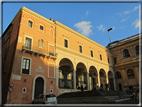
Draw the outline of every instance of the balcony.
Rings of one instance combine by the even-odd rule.
[[[49,51],[42,48],[31,46],[23,45],[22,47],[22,51],[21,51],[23,55],[26,51],[26,53],[30,53],[32,57],[34,54],[36,57],[41,56],[44,58],[48,58],[48,60],[51,59],[56,59],[57,57],[57,52],[56,54],[54,53],[49,52]]]

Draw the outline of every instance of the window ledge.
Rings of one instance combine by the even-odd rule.
[[[31,76],[31,74],[24,74],[20,73],[20,75],[24,75]]]

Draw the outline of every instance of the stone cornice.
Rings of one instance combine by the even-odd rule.
[[[133,64],[134,62],[135,64],[138,63],[139,65],[139,60],[134,60],[132,61],[125,62],[123,63],[117,64],[114,66],[119,67],[129,65]]]
[[[93,58],[83,54],[84,53],[81,53],[74,51],[70,49],[64,48],[63,46],[57,45],[56,46],[56,53],[58,53],[58,50],[62,50],[61,51],[69,53],[77,56],[80,57],[90,60],[96,62],[100,64],[102,64],[106,66],[112,66],[107,63],[99,60],[93,57]]]
[[[53,25],[55,28],[55,26],[54,22],[42,16],[31,10],[25,7],[22,7],[21,10],[22,11],[26,12],[36,17],[36,18],[40,18],[39,19],[44,21],[48,23],[49,24]]]
[[[54,23],[57,25],[58,25],[63,28],[73,33],[86,40],[94,44],[95,45],[96,45],[106,50],[108,50],[108,49],[101,45],[92,40],[81,34],[70,28],[55,20],[54,19]]]
[[[133,38],[129,37],[129,39],[125,39],[118,42],[120,43],[117,43],[117,44],[110,47],[111,48],[113,48],[114,50],[114,48],[122,46],[126,44],[131,43],[135,41],[138,41],[139,43],[139,38],[141,34],[139,34],[134,37]],[[128,45],[127,47],[129,47]],[[130,44],[130,46],[131,46],[131,45]]]

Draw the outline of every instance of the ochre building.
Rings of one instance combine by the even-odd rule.
[[[105,91],[107,85],[109,90],[116,90],[116,85],[114,67],[113,58],[110,50],[90,39],[68,27],[61,23],[51,18],[50,20],[32,11],[25,7],[22,7],[11,22],[5,31],[2,36],[2,100],[3,104],[24,104],[29,103],[38,95],[44,93],[53,93],[57,96],[63,93],[70,92],[81,91],[81,87],[83,87],[85,92],[87,90],[98,89],[101,85]],[[138,69],[137,65],[132,68],[128,68],[134,71]],[[138,83],[138,78],[130,80],[134,82]],[[120,72],[123,72],[123,68],[121,69],[116,69]],[[135,53],[131,54],[136,56]],[[116,65],[117,68],[120,65]],[[135,74],[135,76],[139,74]]]
[[[129,89],[138,88],[139,86],[139,82],[140,84],[139,79],[140,75],[139,74],[140,69],[139,66],[139,62],[141,58],[140,57],[140,53],[139,38],[141,35],[142,34],[137,34],[132,36],[119,41],[116,41],[108,45],[107,48],[108,48],[113,51],[115,61],[116,73],[116,74],[118,78],[118,82],[119,86],[116,86],[120,88],[120,90],[125,89]]]

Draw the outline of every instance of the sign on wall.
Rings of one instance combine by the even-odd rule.
[[[13,74],[12,79],[17,80],[21,80],[21,76],[14,75]]]

